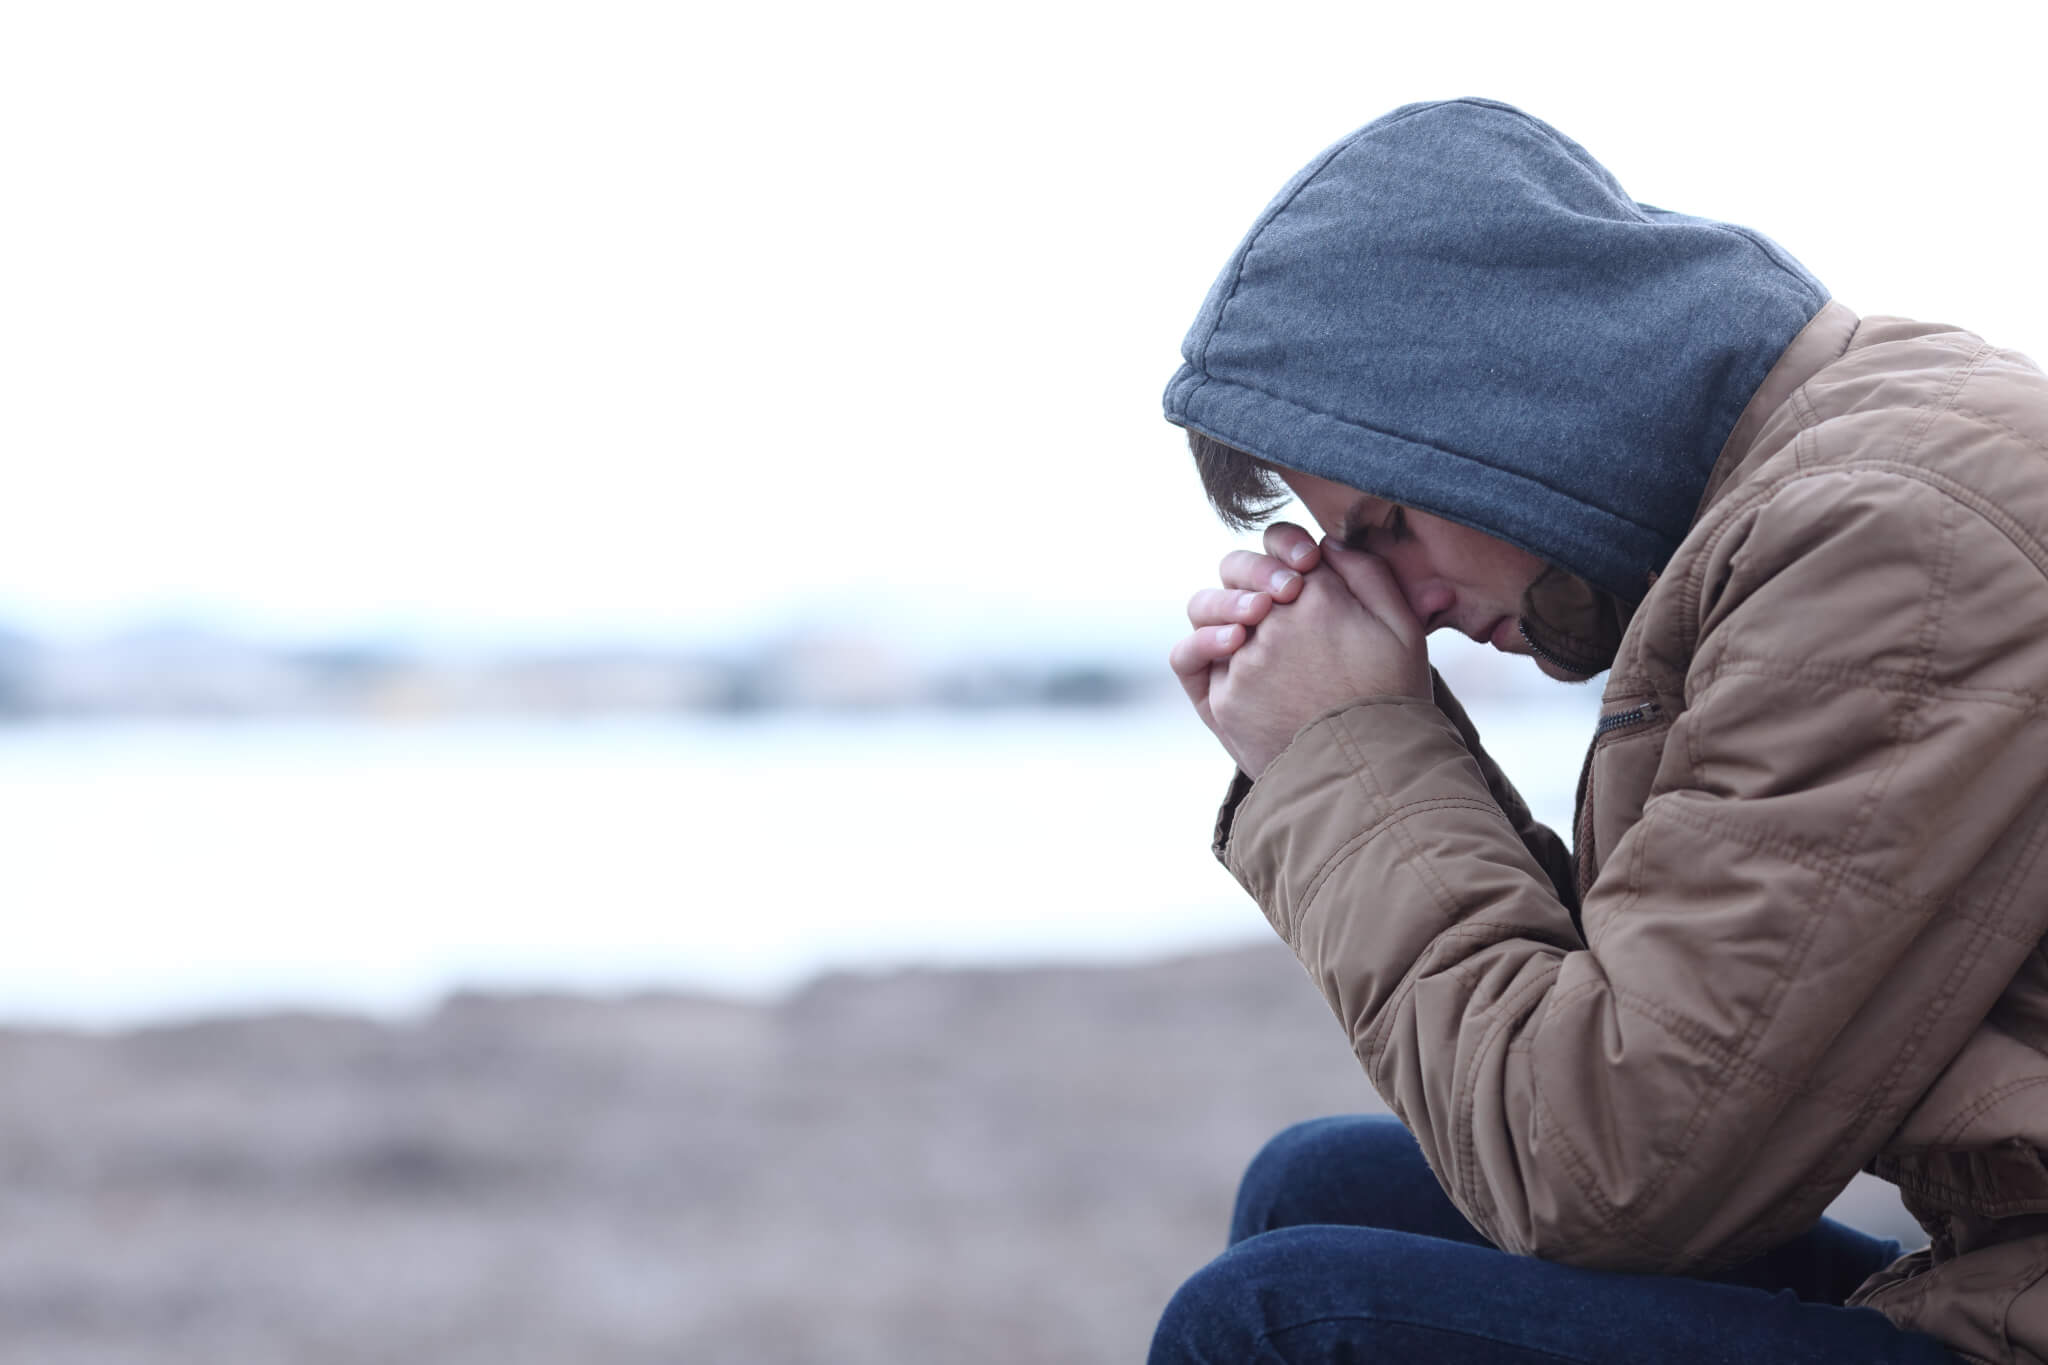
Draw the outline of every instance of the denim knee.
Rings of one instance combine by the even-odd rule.
[[[1391,1115],[1346,1115],[1314,1119],[1291,1125],[1269,1140],[1253,1159],[1240,1182],[1230,1228],[1230,1245],[1273,1229],[1317,1223],[1381,1226],[1370,1214],[1374,1193],[1419,1178],[1435,1183],[1410,1133]]]
[[[1257,1358],[1266,1318],[1260,1301],[1260,1286],[1268,1279],[1269,1245],[1289,1235],[1281,1231],[1232,1248],[1188,1278],[1170,1300],[1156,1328],[1147,1365],[1246,1365]]]
[[[1371,1335],[1371,1318],[1401,1300],[1401,1249],[1411,1240],[1369,1229],[1318,1226],[1279,1229],[1235,1245],[1190,1277],[1172,1297],[1155,1331],[1148,1365],[1241,1365],[1287,1358],[1271,1338],[1331,1317],[1344,1319],[1349,1331]]]

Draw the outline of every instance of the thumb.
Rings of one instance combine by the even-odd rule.
[[[1390,566],[1378,556],[1346,547],[1332,537],[1322,541],[1325,565],[1336,573],[1357,601],[1392,630],[1403,643],[1418,648],[1423,638],[1422,623],[1410,607]]]

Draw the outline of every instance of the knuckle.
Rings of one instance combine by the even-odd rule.
[[[1236,586],[1244,586],[1256,582],[1261,582],[1275,570],[1284,567],[1279,560],[1272,556],[1247,550],[1236,550],[1225,556],[1220,565],[1220,571],[1226,583]]]
[[[1187,605],[1187,614],[1191,624],[1201,627],[1238,622],[1254,615],[1257,605],[1257,594],[1230,588],[1202,589],[1191,596]]]

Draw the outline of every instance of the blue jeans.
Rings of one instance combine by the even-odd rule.
[[[1445,1197],[1411,1135],[1391,1116],[1316,1119],[1284,1131],[1257,1156],[1241,1185],[1228,1250],[1189,1280],[1170,1302],[1153,1341],[1149,1365],[1202,1362],[1208,1365],[1360,1365],[1364,1362],[1436,1362],[1446,1365],[1579,1362],[1583,1365],[1822,1365],[1957,1365],[1957,1359],[1933,1338],[1899,1329],[1874,1310],[1839,1306],[1864,1278],[1899,1255],[1898,1245],[1824,1219],[1793,1241],[1709,1280],[1588,1270],[1500,1252]]]

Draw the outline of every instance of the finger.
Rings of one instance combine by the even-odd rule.
[[[1265,530],[1263,541],[1266,554],[1299,571],[1306,572],[1318,562],[1319,554],[1315,537],[1298,525],[1287,522],[1275,522]]]
[[[1177,643],[1170,652],[1169,663],[1190,699],[1200,711],[1208,705],[1211,678],[1214,672],[1227,664],[1230,656],[1249,636],[1243,627],[1233,625],[1199,630]]]
[[[1175,643],[1169,655],[1169,665],[1184,681],[1192,675],[1205,676],[1211,665],[1224,660],[1241,647],[1249,635],[1243,626],[1225,625],[1199,629]]]
[[[1236,550],[1226,555],[1218,566],[1223,587],[1270,593],[1278,601],[1292,601],[1299,591],[1302,576],[1275,557],[1246,550]]]
[[[1410,607],[1390,566],[1378,556],[1349,549],[1332,539],[1326,539],[1323,544],[1325,563],[1334,570],[1356,600],[1391,629],[1404,644],[1414,646],[1423,639],[1422,624]]]
[[[1198,628],[1236,623],[1248,626],[1254,625],[1266,615],[1272,604],[1272,597],[1267,593],[1221,588],[1211,588],[1198,591],[1190,597],[1187,610],[1190,624]]]

